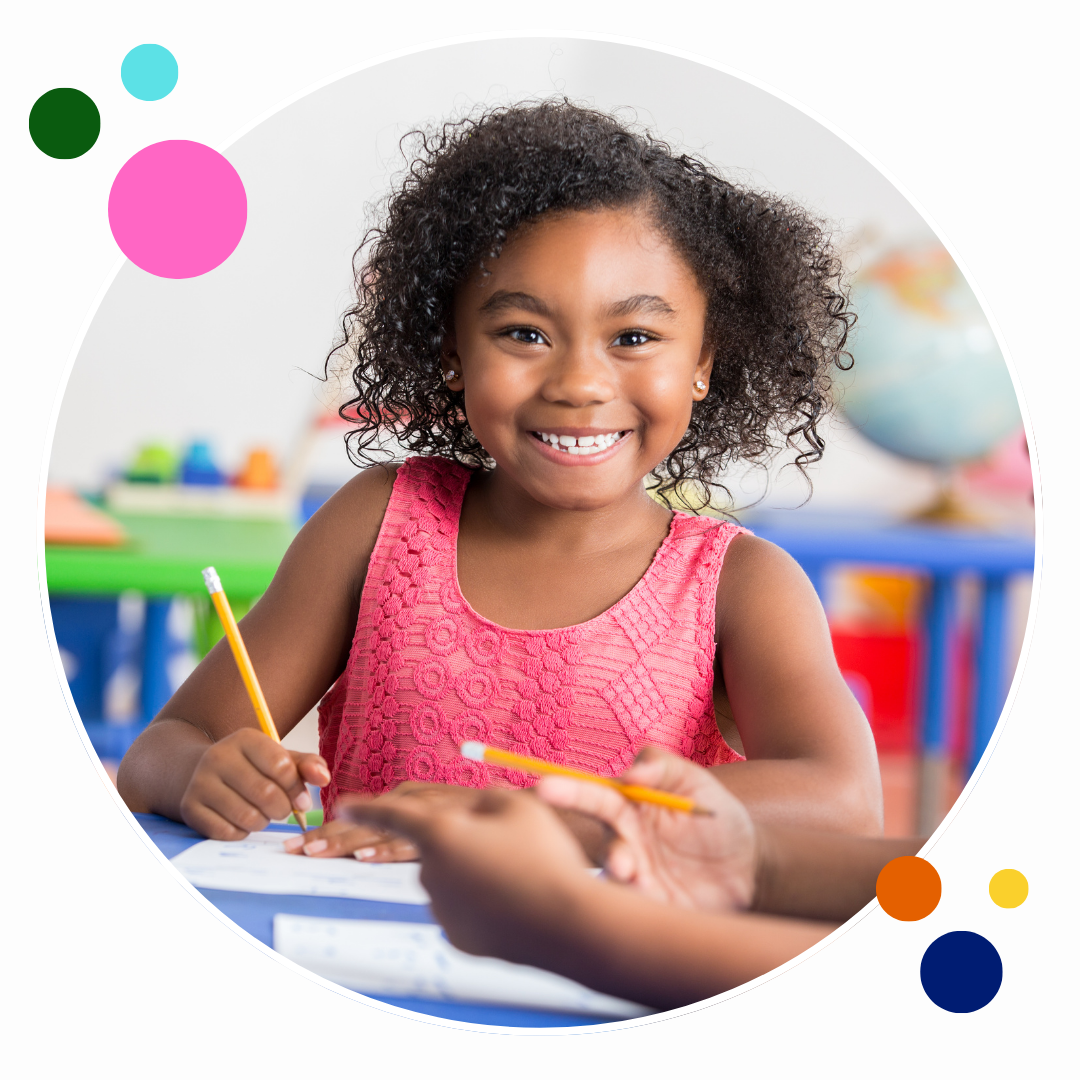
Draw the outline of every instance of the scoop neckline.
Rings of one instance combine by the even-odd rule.
[[[645,571],[630,590],[608,608],[586,621],[555,628],[526,629],[506,627],[487,618],[476,611],[465,597],[461,588],[458,572],[458,545],[460,534],[460,517],[465,493],[471,481],[473,470],[466,470],[466,476],[458,494],[453,519],[451,577],[455,600],[465,611],[479,622],[501,634],[548,635],[583,630],[614,614],[622,606],[628,603],[643,587],[653,573],[661,556],[673,541],[677,520],[694,516],[672,509],[667,531]]]

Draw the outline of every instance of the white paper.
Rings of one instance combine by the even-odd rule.
[[[365,994],[413,997],[422,999],[497,1004],[618,1019],[642,1016],[654,1011],[643,1006],[599,993],[569,979],[533,967],[467,954],[449,944],[438,925],[371,920],[330,919],[277,913],[273,925],[273,942],[275,950],[302,966],[336,983]]]
[[[265,831],[251,834],[242,841],[202,841],[174,857],[172,863],[195,887],[258,893],[335,897],[422,905],[429,903],[428,895],[419,883],[419,864],[414,862],[377,864],[363,863],[351,858],[317,858],[285,853],[282,843],[291,833]]]

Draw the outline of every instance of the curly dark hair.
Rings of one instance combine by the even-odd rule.
[[[477,469],[492,463],[468,426],[463,394],[446,388],[440,365],[440,348],[451,317],[455,287],[479,265],[496,257],[517,229],[547,213],[640,205],[687,261],[707,298],[706,339],[716,354],[708,395],[694,404],[688,431],[653,476],[664,499],[683,484],[714,485],[730,461],[765,462],[786,445],[796,451],[799,470],[820,458],[824,445],[818,426],[830,407],[831,369],[851,366],[845,343],[854,320],[842,267],[824,226],[798,205],[733,184],[702,159],[679,153],[645,131],[632,130],[609,115],[563,99],[490,109],[428,132],[413,131],[401,143],[412,165],[387,199],[380,224],[367,232],[353,260],[357,302],[342,318],[344,336],[327,357],[327,368],[345,349],[357,393],[340,411],[356,424],[346,437],[350,457],[359,465],[376,462],[381,430],[391,429],[400,444],[413,452],[440,454]]]

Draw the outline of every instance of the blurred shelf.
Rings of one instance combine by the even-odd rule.
[[[755,534],[785,549],[800,563],[815,565],[833,562],[866,563],[920,567],[932,573],[971,570],[987,574],[1032,572],[1035,555],[1034,541],[1030,537],[987,530],[963,529],[885,520],[871,517],[786,513],[763,513],[747,520],[746,524]]]

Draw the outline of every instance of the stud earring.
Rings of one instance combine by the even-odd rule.
[[[454,369],[449,369],[444,375],[444,381],[450,382],[457,378],[457,373]]]
[[[699,391],[703,391],[707,389],[707,385],[704,381],[698,380],[694,384],[695,389]]]

